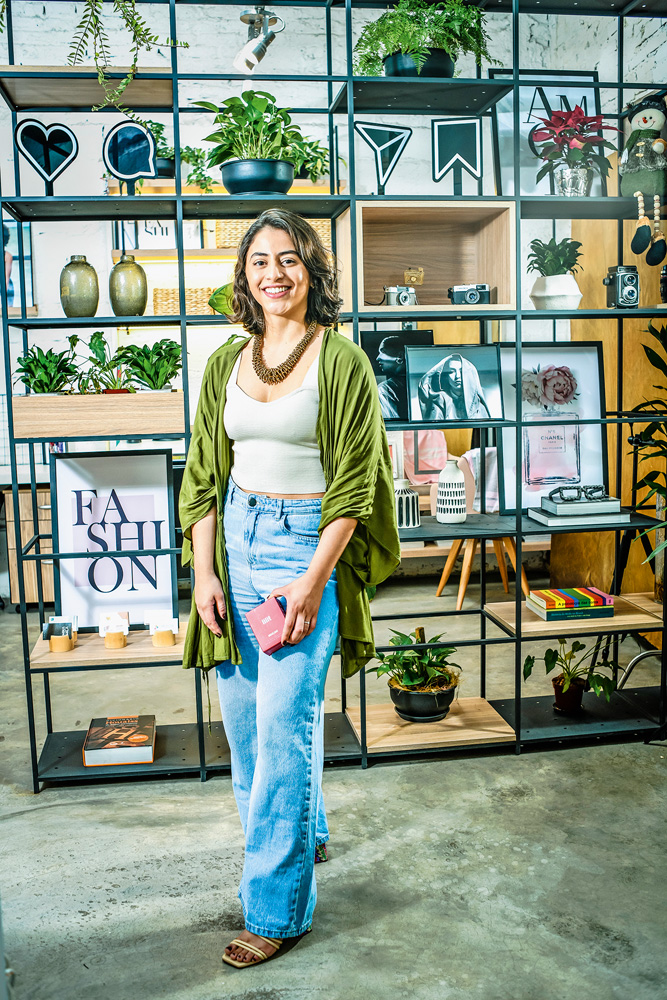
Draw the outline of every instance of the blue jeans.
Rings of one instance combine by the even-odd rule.
[[[217,679],[224,729],[231,749],[232,783],[246,841],[245,859],[239,894],[244,910],[246,928],[253,933],[280,938],[300,935],[310,927],[316,900],[314,869],[315,845],[329,839],[321,788],[323,761],[323,706],[326,675],[338,634],[338,601],[335,570],[326,583],[314,631],[298,644],[284,647],[272,656],[262,653],[244,614],[265,600],[273,589],[288,583],[307,571],[317,546],[322,502],[317,499],[279,500],[242,492],[231,480],[224,505],[224,528],[229,571],[231,616],[242,665],[225,661],[217,666]]]

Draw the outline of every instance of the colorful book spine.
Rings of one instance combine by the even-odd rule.
[[[614,609],[613,605],[574,608],[552,609],[548,610],[526,599],[526,607],[547,622],[556,622],[586,620],[602,618],[614,618]]]
[[[543,607],[547,610],[560,610],[595,607],[613,606],[614,601],[612,595],[608,595],[596,588],[581,588],[559,589],[552,589],[530,592],[530,598],[534,603]]]

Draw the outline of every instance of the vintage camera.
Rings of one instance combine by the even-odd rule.
[[[607,276],[603,280],[603,284],[607,286],[607,308],[637,308],[639,304],[639,294],[640,288],[637,267],[633,265],[619,265],[609,267]]]
[[[464,304],[473,305],[490,303],[490,286],[487,284],[474,284],[453,286],[448,289],[448,296],[453,304]]]
[[[414,287],[408,286],[384,286],[385,298],[383,304],[393,306],[410,306],[418,304],[416,293]]]

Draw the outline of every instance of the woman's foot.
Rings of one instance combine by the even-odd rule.
[[[236,940],[228,945],[224,952],[226,956],[235,961],[242,962],[246,964],[253,964],[263,960],[260,956],[256,954],[256,950],[263,952],[267,959],[274,955],[278,948],[268,942],[265,938],[253,934],[247,930],[243,930]],[[247,942],[252,947],[248,949],[242,948],[240,942]]]
[[[328,856],[327,849],[325,843],[316,845],[315,853],[315,863],[324,863],[328,861]]]

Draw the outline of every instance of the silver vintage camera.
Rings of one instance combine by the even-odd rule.
[[[603,278],[603,283],[607,288],[607,308],[636,308],[639,304],[639,279],[637,267],[633,265],[620,265],[609,267],[607,277]]]
[[[408,286],[384,286],[385,298],[383,304],[393,306],[412,306],[418,304],[416,293],[414,287]]]
[[[453,286],[448,289],[448,296],[452,304],[468,304],[472,305],[481,304],[490,304],[490,286],[487,284],[479,284],[473,285],[465,285]]]

